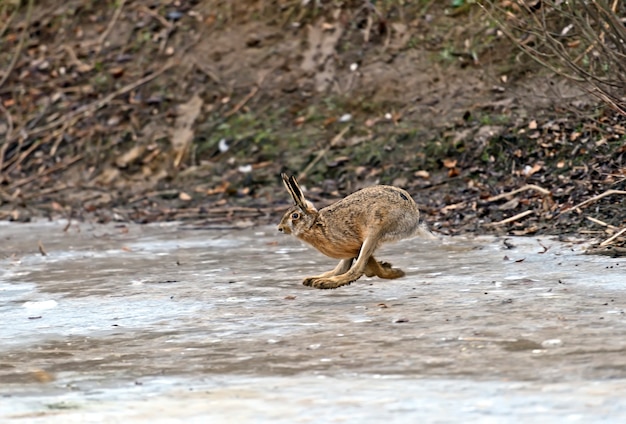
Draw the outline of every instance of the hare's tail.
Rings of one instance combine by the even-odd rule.
[[[439,238],[431,232],[428,228],[427,223],[423,222],[418,225],[413,234],[414,237],[418,237],[427,239],[436,240]]]

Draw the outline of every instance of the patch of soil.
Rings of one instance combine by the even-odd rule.
[[[582,88],[548,74],[515,50],[477,6],[451,10],[439,2],[386,2],[378,8],[363,2],[332,3],[215,1],[141,1],[93,2],[50,0],[0,8],[1,31],[0,136],[0,213],[5,219],[26,220],[35,215],[107,221],[115,219],[145,222],[170,219],[195,221],[199,225],[248,225],[252,222],[275,222],[289,200],[278,179],[281,171],[298,174],[311,199],[324,205],[363,186],[380,183],[401,185],[414,195],[431,227],[447,235],[467,231],[523,234],[586,233],[604,240],[626,225],[623,203],[626,186],[626,119],[600,107]]]

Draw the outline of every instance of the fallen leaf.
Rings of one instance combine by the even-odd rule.
[[[522,175],[526,176],[524,177],[529,177],[536,173],[537,172],[542,169],[542,165],[538,164],[536,164],[531,167],[527,165],[522,171]]]
[[[332,124],[336,122],[337,120],[337,118],[335,117],[330,117],[326,119],[325,119],[323,123],[324,126],[327,126]]]
[[[119,168],[126,168],[133,163],[143,154],[145,150],[145,146],[141,145],[135,145],[128,150],[124,153],[118,156],[115,161],[115,165]]]
[[[449,168],[454,168],[456,165],[458,160],[454,159],[447,158],[443,160],[443,163],[444,167]]]
[[[42,383],[47,383],[53,381],[55,379],[54,375],[46,371],[42,370],[36,370],[32,372],[32,375],[37,382]]]
[[[114,67],[109,70],[109,71],[112,77],[113,76],[115,78],[120,78],[124,73],[124,68],[122,67]]]
[[[207,189],[205,193],[207,195],[212,195],[224,193],[228,188],[230,186],[230,182],[224,181],[223,183],[213,188]]]

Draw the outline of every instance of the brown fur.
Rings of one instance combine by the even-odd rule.
[[[295,204],[284,215],[277,229],[286,234],[291,234],[311,245],[327,256],[341,260],[335,269],[320,275],[306,278],[302,284],[322,289],[335,288],[351,283],[365,274],[369,277],[376,275],[381,278],[391,279],[405,276],[402,270],[393,268],[389,263],[376,261],[373,256],[374,251],[383,243],[395,241],[413,236],[425,231],[419,225],[419,212],[416,204],[406,191],[396,187],[380,185],[362,189],[333,204],[318,211],[311,202],[306,200],[295,178],[282,174],[283,181]]]

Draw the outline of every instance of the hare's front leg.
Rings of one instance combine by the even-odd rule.
[[[361,247],[359,255],[353,266],[346,272],[335,276],[315,278],[310,279],[310,286],[321,289],[332,289],[349,284],[362,276],[366,268],[369,259],[373,253],[379,241],[380,237],[374,237],[370,236],[366,238]]]
[[[340,261],[336,267],[332,270],[317,276],[308,277],[303,280],[303,284],[306,286],[311,286],[315,280],[322,279],[337,275],[342,274],[348,271],[352,265],[353,259],[345,259]]]

